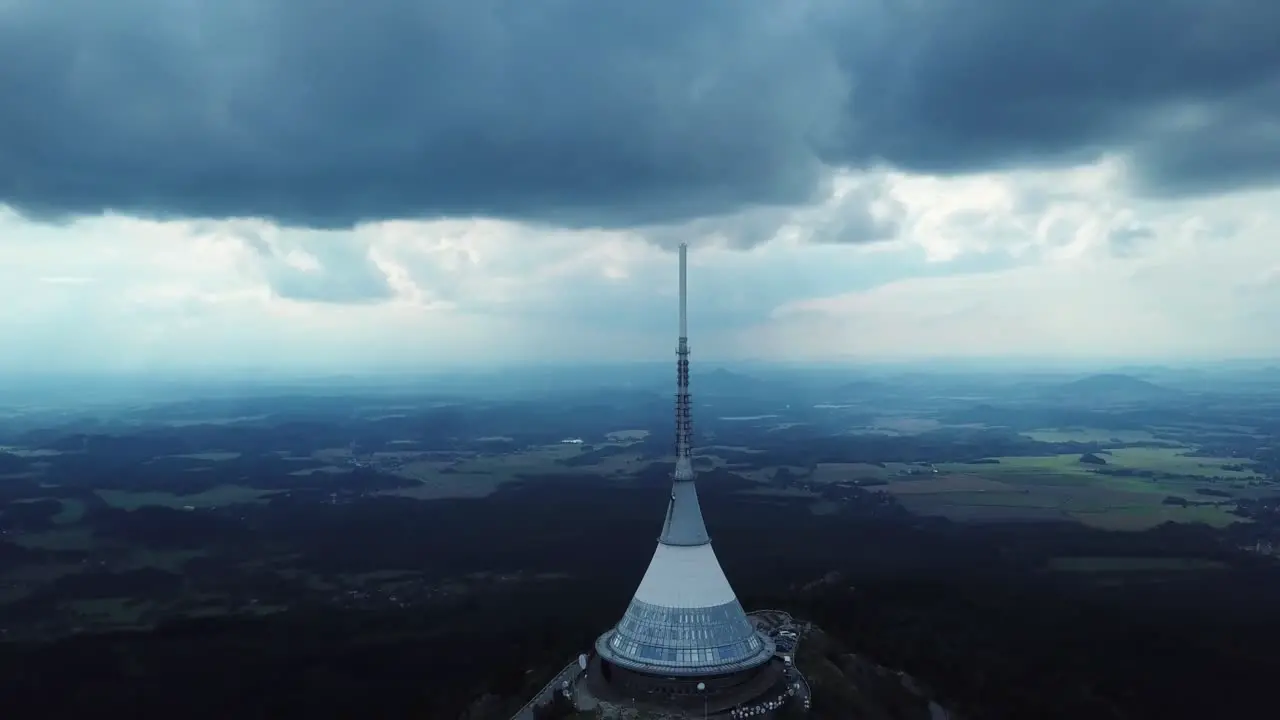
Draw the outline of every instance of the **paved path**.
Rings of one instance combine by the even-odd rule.
[[[534,720],[534,708],[538,705],[549,702],[560,688],[562,683],[568,681],[572,687],[573,681],[581,670],[576,659],[564,668],[552,679],[524,706],[512,716],[512,720]]]

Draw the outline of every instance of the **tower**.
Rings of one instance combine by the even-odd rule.
[[[772,684],[761,675],[774,655],[774,642],[756,629],[743,610],[718,561],[705,526],[699,503],[692,463],[692,431],[687,330],[687,245],[679,248],[679,304],[680,330],[677,351],[677,388],[675,400],[676,459],[670,500],[657,548],[633,598],[620,621],[594,643],[604,683],[630,694],[674,699],[719,697],[730,707],[747,688]]]

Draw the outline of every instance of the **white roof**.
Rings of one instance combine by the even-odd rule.
[[[673,546],[660,543],[635,594],[636,599],[649,604],[672,608],[691,608],[714,607],[735,601],[736,597],[719,563],[710,543],[693,546]]]

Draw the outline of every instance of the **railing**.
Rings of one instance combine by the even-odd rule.
[[[512,720],[523,720],[523,716],[539,704],[539,701],[548,690],[552,688],[563,675],[573,667],[579,665],[576,658],[559,671],[546,685],[545,685],[523,706],[512,716]]]

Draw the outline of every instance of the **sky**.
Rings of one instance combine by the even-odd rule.
[[[846,362],[931,358],[1199,359],[1280,357],[1280,42],[1280,4],[1270,0],[983,0],[649,0],[629,3],[594,0],[115,0],[0,0],[0,371],[340,370],[424,369],[554,362],[670,359],[675,343],[676,244],[690,243],[690,340],[695,359]]]

